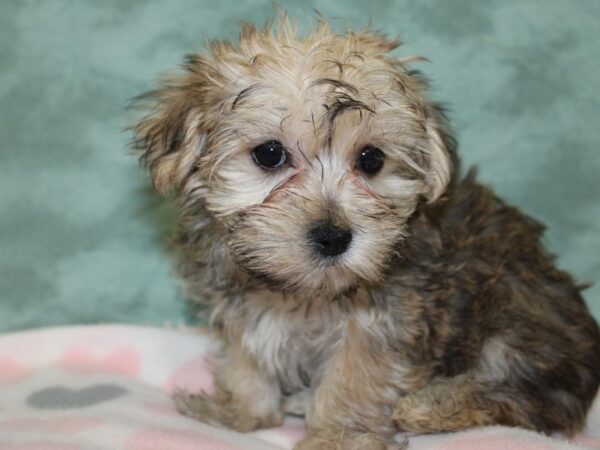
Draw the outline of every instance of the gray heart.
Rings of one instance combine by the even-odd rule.
[[[78,390],[68,388],[60,386],[55,386],[42,389],[29,395],[27,399],[27,403],[37,409],[71,409],[88,407],[123,396],[129,391],[120,386],[112,384],[98,384]]]

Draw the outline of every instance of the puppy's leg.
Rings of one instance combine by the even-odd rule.
[[[215,384],[215,392],[211,395],[203,393],[192,394],[181,391],[174,394],[174,398],[177,409],[182,413],[197,420],[219,426],[223,426],[243,432],[251,431],[255,429],[271,427],[281,424],[283,417],[280,388],[276,380],[271,380],[262,373],[251,358],[242,351],[235,348],[229,348],[224,358],[219,361]]]
[[[344,430],[338,431],[326,430],[316,431],[312,430],[309,435],[294,447],[294,450],[393,450],[399,450],[406,447],[406,443],[396,443],[372,433],[358,432],[355,430]]]
[[[395,408],[394,418],[401,429],[418,433],[461,430],[468,427],[495,424],[521,427],[547,433],[561,431],[571,434],[580,429],[584,422],[586,413],[597,391],[596,372],[590,344],[579,342],[574,338],[570,347],[565,344],[564,335],[539,325],[535,327],[525,325],[518,327],[520,333],[507,336],[496,336],[485,341],[478,362],[469,372],[449,378],[437,378],[425,387],[401,398]]]
[[[544,424],[540,421],[543,414],[544,405],[535,397],[504,382],[479,381],[471,374],[464,374],[453,377],[436,379],[424,388],[401,398],[396,405],[393,417],[401,430],[417,433],[428,433],[460,430],[471,427],[500,424],[544,431]]]
[[[352,321],[348,326],[343,340],[336,348],[336,353],[331,355],[319,377],[312,382],[313,394],[307,409],[306,416],[309,432],[305,439],[296,445],[295,450],[389,450],[402,448],[402,444],[396,443],[393,439],[397,428],[391,417],[394,406],[399,396],[398,386],[404,383],[400,380],[407,375],[410,379],[414,369],[393,361],[381,338],[365,329],[357,322]]]

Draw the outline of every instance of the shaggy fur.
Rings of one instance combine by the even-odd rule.
[[[478,425],[503,424],[550,432],[556,430],[572,433],[581,427],[600,379],[600,333],[571,277],[556,268],[539,241],[544,227],[501,201],[476,181],[473,172],[461,180],[454,146],[442,110],[424,97],[427,85],[422,76],[406,66],[415,57],[397,58],[388,55],[399,43],[371,30],[334,34],[324,21],[303,39],[286,18],[260,31],[245,24],[238,43],[212,42],[206,53],[188,56],[183,72],[167,77],[159,88],[137,99],[148,113],[135,127],[135,142],[159,192],[174,192],[182,212],[178,238],[184,257],[182,268],[190,298],[209,306],[213,328],[224,344],[217,366],[215,394],[179,392],[175,400],[181,412],[203,421],[244,431],[278,425],[286,412],[305,415],[310,432],[297,449],[393,449],[392,436],[399,430],[421,433],[457,430]],[[325,220],[354,233],[349,248],[341,255],[326,258],[318,254],[307,236],[311,226]],[[253,148],[273,139],[285,145],[288,161],[277,170],[264,170],[252,159]],[[378,147],[386,154],[383,169],[372,176],[362,172],[356,158],[366,146]]]

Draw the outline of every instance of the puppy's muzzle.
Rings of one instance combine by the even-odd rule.
[[[343,253],[347,250],[352,239],[352,232],[348,229],[339,227],[328,221],[316,223],[310,230],[308,234],[308,238],[312,242],[315,249],[321,256],[327,257],[331,257],[339,255]]]

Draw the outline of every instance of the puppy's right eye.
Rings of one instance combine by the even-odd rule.
[[[287,159],[287,155],[283,145],[278,141],[272,140],[274,141],[268,141],[255,147],[252,152],[253,159],[259,166],[266,170],[274,170],[284,165]]]

